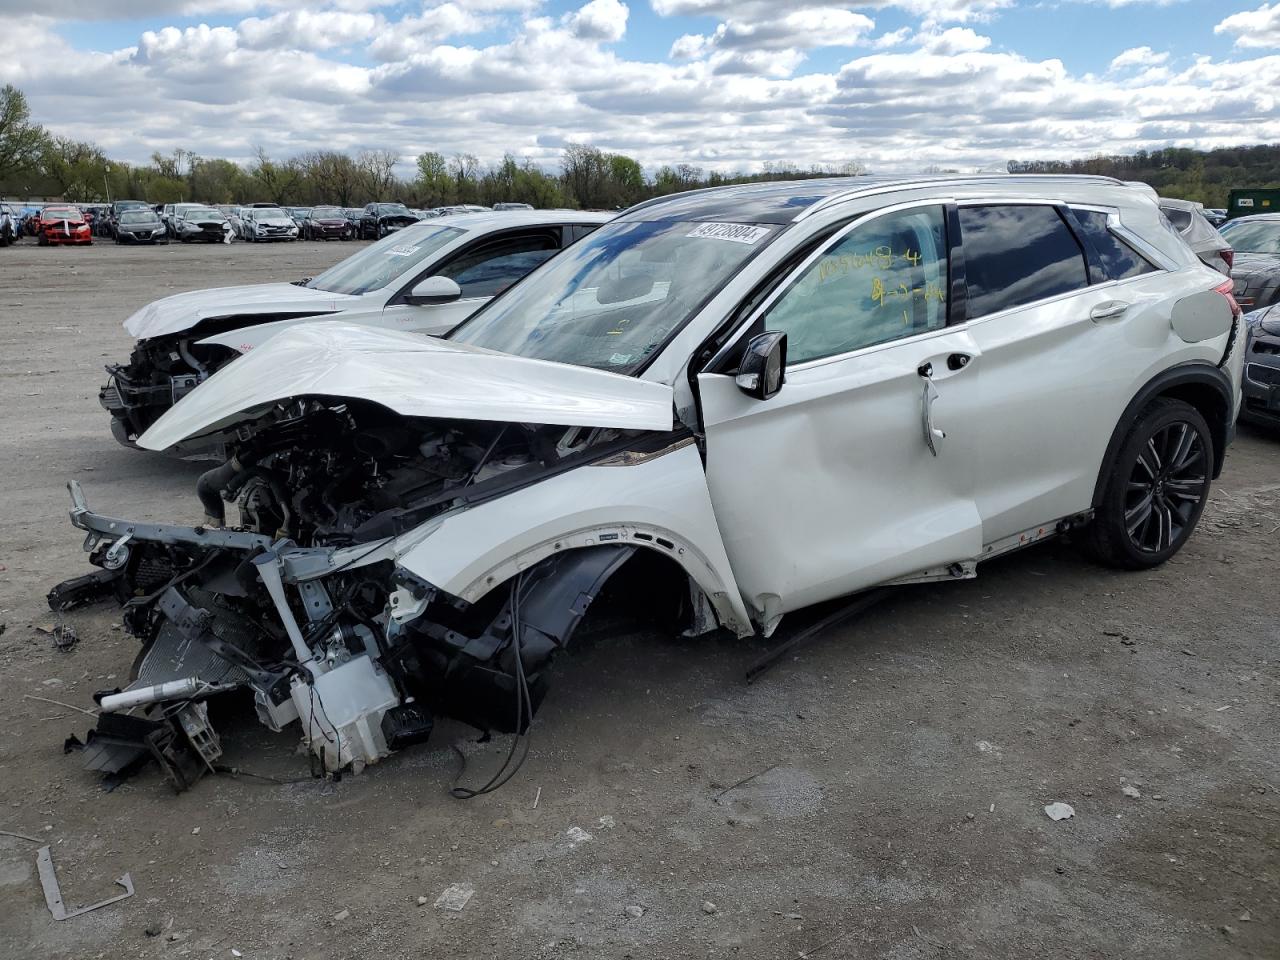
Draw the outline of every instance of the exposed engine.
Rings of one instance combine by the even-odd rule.
[[[99,402],[112,416],[111,431],[119,442],[129,446],[168,409],[193,390],[236,353],[227,347],[193,344],[184,337],[167,336],[140,341],[135,346],[127,364],[111,364],[106,367],[110,379],[99,391]]]
[[[496,476],[513,472],[526,479],[537,475],[587,444],[587,438],[565,428],[465,421],[456,423],[406,419],[375,405],[304,400],[274,410],[265,418],[270,427],[244,430],[241,437],[228,443],[231,459],[200,477],[196,490],[212,526],[225,524],[224,501],[237,504],[243,528],[288,539],[305,546],[343,546],[401,533],[449,506],[462,489],[480,486]],[[590,436],[592,444],[615,435]]]

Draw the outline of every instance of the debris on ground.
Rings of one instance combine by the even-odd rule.
[[[1142,797],[1140,790],[1131,785],[1125,785],[1122,789],[1122,793],[1127,797],[1138,799]]]
[[[623,911],[626,916],[632,919],[639,919],[644,915],[645,909],[638,905],[627,905]]]
[[[48,909],[56,921],[63,921],[101,908],[133,896],[134,890],[130,874],[126,873],[114,882],[123,887],[126,892],[83,907],[67,909],[61,893],[49,846],[40,847],[37,856],[37,869]]]
[[[68,625],[59,624],[55,625],[42,625],[35,626],[36,631],[51,637],[56,649],[62,652],[68,652],[78,643],[80,638],[74,629]]]
[[[1058,821],[1074,817],[1075,812],[1073,807],[1066,803],[1056,801],[1045,806],[1044,811],[1053,821]]]
[[[701,909],[704,914],[712,915],[718,912],[718,906],[713,902],[708,900],[703,902]]]
[[[1239,915],[1237,919],[1241,922],[1251,922],[1252,920],[1251,911],[1245,910]]]
[[[418,906],[425,906],[429,902],[427,896],[419,895],[416,901]]]
[[[443,891],[435,902],[434,906],[439,909],[460,912],[465,908],[475,892],[473,885],[465,882],[452,884]]]
[[[571,826],[566,832],[571,847],[574,847],[582,843],[590,841],[594,839],[593,835],[579,827],[575,826]]]
[[[350,915],[349,909],[344,909],[333,915],[333,922],[341,922],[349,919]]]

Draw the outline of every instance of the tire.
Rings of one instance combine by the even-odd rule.
[[[1107,465],[1106,484],[1083,543],[1086,554],[1101,564],[1128,570],[1150,569],[1167,561],[1180,550],[1194,530],[1209,495],[1215,450],[1209,426],[1199,411],[1186,402],[1164,397],[1153,400],[1136,416],[1112,462]]]

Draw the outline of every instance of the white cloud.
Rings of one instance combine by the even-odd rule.
[[[994,167],[1011,158],[1061,158],[1173,145],[1205,146],[1280,140],[1280,56],[1202,57],[1175,71],[1168,56],[1141,46],[1122,52],[1104,74],[1083,74],[1069,61],[1021,56],[998,31],[999,21],[975,25],[998,8],[991,3],[921,4],[914,25],[884,33],[871,24],[876,5],[802,0],[793,3],[714,0],[654,0],[655,9],[714,18],[674,42],[669,58],[630,60],[615,43],[629,27],[635,0],[578,0],[568,14],[532,0],[450,0],[416,5],[265,0],[229,26],[175,24],[146,31],[120,50],[74,51],[58,32],[56,17],[0,14],[0,83],[13,82],[27,92],[37,120],[64,135],[97,140],[113,155],[136,161],[181,146],[203,155],[247,159],[257,143],[277,157],[318,148],[389,148],[408,158],[426,149],[472,152],[489,162],[509,151],[554,169],[565,141],[584,141],[631,154],[648,166],[685,160],[710,168],[758,168],[766,159],[804,164],[858,160],[877,170]],[[120,0],[92,7],[153,4],[172,11],[184,4],[154,0]],[[835,37],[838,53],[812,57],[811,50]],[[1060,13],[1045,9],[1045,30]]]
[[[990,38],[976,33],[970,28],[953,27],[945,30],[935,30],[931,32],[918,34],[914,39],[917,44],[928,53],[942,56],[981,51],[990,46],[991,42]]]
[[[1235,36],[1235,46],[1243,48],[1273,48],[1280,47],[1280,3],[1263,5],[1254,10],[1238,12],[1227,17],[1215,25],[1214,30],[1215,34],[1226,34]]]
[[[1126,49],[1110,61],[1110,70],[1115,71],[1130,68],[1143,68],[1157,66],[1166,62],[1170,55],[1166,52],[1156,53],[1149,45]]]
[[[590,40],[599,40],[605,42],[617,42],[625,35],[629,12],[627,5],[616,0],[592,0],[578,10],[564,17],[564,22],[577,37]]]

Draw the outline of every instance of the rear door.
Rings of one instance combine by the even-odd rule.
[[[959,213],[967,291],[967,326],[982,356],[984,380],[999,402],[992,403],[976,427],[983,452],[975,473],[975,492],[986,544],[1022,534],[1089,508],[1103,451],[1130,396],[1140,361],[1139,339],[1155,337],[1161,343],[1169,334],[1167,314],[1158,315],[1164,298],[1144,296],[1144,286],[1159,275],[1156,267],[1108,229],[1118,218],[1102,209],[1073,208],[1051,202],[974,201],[960,204]]]
[[[979,556],[982,525],[974,502],[973,479],[979,452],[976,425],[983,411],[980,352],[965,330],[949,327],[949,227],[946,207],[938,202],[880,210],[842,230],[806,260],[761,307],[743,339],[765,330],[788,333],[786,385],[768,401],[753,400],[737,388],[731,371],[699,374],[698,385],[706,438],[706,470],[717,520],[739,587],[768,630],[788,610]]]

